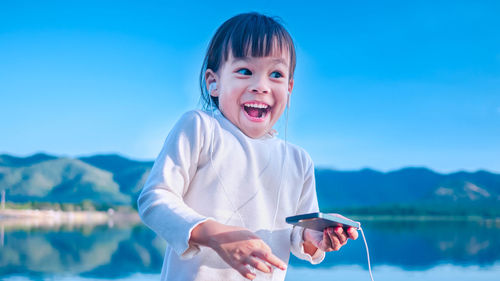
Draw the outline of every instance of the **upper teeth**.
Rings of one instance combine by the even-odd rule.
[[[267,108],[268,106],[269,105],[261,104],[245,104],[246,108],[247,107],[262,108],[260,109],[264,108]]]

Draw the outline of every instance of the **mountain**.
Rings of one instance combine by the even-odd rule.
[[[154,163],[153,161],[139,161],[131,160],[115,154],[109,155],[98,155],[87,157],[81,157],[78,159],[88,164],[109,172],[113,174],[113,178],[120,188],[120,192],[132,195],[135,199],[140,192]]]
[[[470,209],[499,209],[500,193],[500,174],[484,171],[441,174],[426,168],[406,168],[385,173],[369,169],[354,171],[343,171],[327,169],[317,169],[315,173],[318,198],[322,210],[334,210],[340,208],[353,208],[366,207],[372,213],[374,206],[385,206],[392,209],[395,205],[404,208],[426,208],[430,210],[458,208],[466,212]],[[34,201],[61,202],[79,202],[89,200],[98,203],[123,204],[134,204],[153,165],[153,161],[136,161],[116,154],[81,157],[77,159],[38,154],[23,158],[2,154],[0,158],[0,190],[5,189],[9,201],[19,202]]]
[[[328,201],[339,206],[362,205],[374,205],[391,202],[410,202],[424,198],[432,193],[433,189],[439,184],[441,175],[424,168],[409,168],[387,173],[380,172],[369,169],[365,169],[358,171],[348,171],[324,170],[320,169],[316,170],[316,178],[318,197],[328,199]]]
[[[0,155],[0,168],[1,166],[12,167],[16,167],[32,165],[38,163],[45,161],[50,160],[56,159],[57,157],[49,155],[42,153],[38,153],[31,156],[23,158],[21,157],[17,157],[5,154]]]
[[[36,201],[78,203],[84,200],[89,200],[94,202],[114,204],[131,204],[131,199],[129,195],[120,192],[119,186],[113,179],[113,174],[83,162],[77,159],[52,157],[47,155],[43,157],[36,157],[32,156],[24,159],[3,156],[2,159],[7,159],[0,168],[0,189],[6,190],[9,201],[17,202]],[[4,165],[11,162],[12,166]]]
[[[498,204],[500,200],[500,175],[484,171],[479,171],[472,173],[462,171],[448,174],[441,174],[425,168],[405,168],[400,170],[384,173],[368,169],[348,172],[324,169],[316,169],[317,192],[321,209],[329,209],[374,206],[387,206],[385,207],[403,206],[415,208],[435,209],[446,208],[460,208],[466,211],[472,208],[486,210],[490,208],[499,209]]]

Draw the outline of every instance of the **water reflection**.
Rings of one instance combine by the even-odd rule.
[[[484,266],[493,265],[496,261],[500,261],[500,240],[496,239],[500,236],[500,228],[495,224],[478,221],[433,221],[429,222],[409,221],[395,221],[373,222],[367,221],[363,225],[370,251],[372,265],[387,265],[396,266],[408,270],[422,270],[442,264],[451,264],[463,266],[475,265]],[[362,239],[349,242],[340,252],[328,254],[325,260],[319,267],[330,267],[338,265],[355,264],[367,267],[366,255]],[[292,263],[301,266],[307,266],[307,263],[294,258]]]
[[[32,276],[39,276],[66,273],[89,277],[96,276],[112,278],[129,275],[135,272],[157,272],[161,267],[164,243],[150,231],[141,225],[125,227],[91,226],[69,227],[62,227],[55,229],[38,229],[6,230],[5,235],[5,242],[0,252],[0,276],[15,274],[26,274]]]
[[[139,273],[145,274],[152,273],[158,274],[161,269],[165,242],[144,226],[137,224],[128,226],[116,225],[111,227],[107,225],[95,226],[61,226],[54,228],[27,228],[19,229],[0,226],[2,231],[0,254],[0,277],[12,275],[38,277],[68,274],[91,278],[95,277],[112,279],[125,277]],[[462,266],[475,265],[479,266],[492,265],[500,260],[500,243],[498,239],[500,232],[499,226],[473,222],[363,222],[372,257],[372,264],[376,266],[385,265],[395,266],[403,269],[418,270],[434,267],[441,264],[453,264]],[[345,265],[356,265],[367,266],[364,246],[361,239],[351,242],[339,252],[328,254],[326,259],[319,267],[328,268]],[[292,266],[296,268],[309,267],[308,263],[292,258]]]
[[[0,247],[3,248],[4,244],[4,232],[5,232],[4,230],[5,228],[3,224],[1,224],[0,227]]]

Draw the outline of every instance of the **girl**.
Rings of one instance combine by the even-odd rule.
[[[284,280],[290,252],[314,264],[322,261],[325,251],[338,250],[348,238],[357,239],[356,229],[330,228],[317,232],[287,225],[284,219],[288,216],[318,211],[315,187],[313,162],[305,151],[276,137],[272,128],[283,113],[288,103],[294,85],[295,49],[291,38],[285,28],[270,17],[254,13],[236,15],[224,23],[212,38],[201,71],[200,84],[206,111],[191,111],[184,114],[169,134],[138,200],[139,214],[145,223],[168,242],[160,280],[234,280],[255,279]]]

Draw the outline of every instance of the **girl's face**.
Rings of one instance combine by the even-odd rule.
[[[218,97],[219,109],[223,115],[242,131],[246,135],[252,138],[259,138],[269,132],[282,114],[286,106],[293,87],[293,79],[290,79],[289,68],[290,60],[289,56],[248,57],[242,58],[234,58],[230,52],[229,58],[224,62],[216,73],[208,69],[205,76],[208,85],[216,81],[216,89],[209,94]]]

